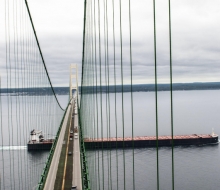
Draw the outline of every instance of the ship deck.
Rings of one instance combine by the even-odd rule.
[[[48,140],[50,139],[42,141],[29,141],[28,144],[51,144],[55,141],[52,139]]]
[[[88,139],[90,138],[84,138],[84,142],[103,142],[120,141],[137,141],[144,140],[142,141],[151,140],[155,140],[157,139],[156,136],[138,136],[136,137],[120,137],[100,138],[94,138]],[[193,139],[210,138],[217,137],[217,135],[213,136],[209,134],[204,134],[196,135],[198,134],[194,134],[190,135],[177,135],[173,136],[173,139],[183,139],[181,140],[186,139]],[[172,138],[172,136],[158,136],[158,140],[171,140]]]
[[[176,135],[172,137],[173,136],[158,136],[158,138],[155,136],[147,136],[127,137],[123,138],[123,137],[114,138],[116,137],[107,138],[103,138],[87,139],[89,138],[84,139],[84,143],[86,148],[88,149],[107,148],[127,148],[131,147],[136,148],[146,147],[167,146],[182,146],[195,145],[214,144],[218,144],[218,135],[214,134],[210,135],[211,134],[202,134],[200,135],[194,134],[190,135]]]

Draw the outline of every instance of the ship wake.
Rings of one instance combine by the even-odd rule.
[[[27,149],[27,146],[0,146],[0,150],[23,150]]]

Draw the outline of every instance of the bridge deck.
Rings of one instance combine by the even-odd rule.
[[[74,124],[73,128],[74,130],[74,134],[73,141],[74,139],[73,156],[73,165],[72,184],[73,186],[77,186],[77,190],[82,190],[82,183],[81,179],[82,179],[81,175],[81,171],[80,154],[80,147],[78,135],[78,117],[77,112],[78,108],[77,107],[77,103],[75,103],[74,112]]]
[[[56,178],[58,165],[60,160],[60,158],[63,142],[64,137],[66,129],[66,128],[68,121],[68,117],[70,113],[71,109],[70,105],[67,110],[66,116],[65,116],[62,127],[60,133],[57,143],[55,151],[53,157],[50,167],[47,177],[46,184],[45,182],[44,189],[46,190],[50,189],[54,189],[55,182]]]
[[[60,134],[51,164],[48,174],[46,182],[44,188],[45,190],[52,189],[56,190],[65,189],[69,189],[73,186],[77,186],[77,189],[80,190],[82,189],[81,176],[80,152],[79,143],[79,139],[74,138],[70,131],[74,131],[74,129],[78,124],[78,119],[77,114],[75,110],[77,110],[77,105],[74,99],[69,105],[67,111]]]

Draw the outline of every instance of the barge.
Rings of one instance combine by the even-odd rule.
[[[28,143],[27,142],[27,147],[28,151],[33,150],[50,150],[54,141],[54,139],[44,139],[44,136],[42,135],[42,131],[36,131],[34,128],[30,133],[30,139]]]
[[[159,136],[158,138],[158,142],[156,136],[143,136],[141,137],[128,137],[124,138],[120,137],[116,138],[103,138],[93,139],[85,138],[84,140],[84,144],[86,149],[105,149],[126,148],[133,148],[131,147],[138,148],[153,147],[157,147],[157,141],[159,147],[166,146],[168,146],[166,147],[172,146],[172,137],[170,136]],[[213,132],[211,133],[213,134],[204,134],[200,135],[196,134],[188,135],[177,135],[173,136],[173,145],[176,146],[182,146],[197,145],[214,144],[218,144],[219,140],[218,139],[218,135]]]

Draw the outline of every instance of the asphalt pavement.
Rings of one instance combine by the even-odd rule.
[[[64,135],[65,133],[68,120],[68,117],[70,113],[71,109],[71,105],[69,105],[66,115],[64,119],[64,120],[60,133],[57,143],[56,147],[51,164],[47,177],[46,182],[44,188],[44,190],[50,190],[54,189],[54,186],[56,178],[57,173],[58,165],[60,158],[61,151],[63,143]]]
[[[79,140],[78,133],[74,133],[74,138],[73,155],[73,175],[72,184],[73,186],[77,186],[77,190],[82,190],[81,173],[81,168],[80,157],[80,153]],[[76,105],[75,110],[74,123],[74,127],[78,127],[78,121],[77,108],[77,104],[76,102],[75,107]],[[77,139],[76,137],[77,134]]]

